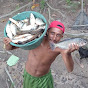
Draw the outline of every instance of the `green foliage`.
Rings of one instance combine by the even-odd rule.
[[[10,88],[14,88],[14,83],[11,83]]]
[[[11,84],[10,88],[14,88],[13,84],[12,86]]]
[[[72,3],[71,6],[72,8],[77,9],[79,6],[79,4],[77,3]]]
[[[71,4],[71,0],[66,0],[66,2],[69,6]]]
[[[81,6],[80,2],[76,2],[78,1],[74,2],[71,2],[70,6],[70,10],[73,12],[76,12],[78,10],[76,9],[81,9],[81,7],[79,6]]]
[[[15,9],[19,9],[20,8],[19,4],[18,4]]]
[[[40,3],[40,8],[41,10],[44,9],[46,2],[45,4],[45,0],[41,0]]]
[[[33,0],[28,0],[29,2]]]

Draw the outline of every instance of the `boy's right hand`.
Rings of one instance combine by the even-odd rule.
[[[11,40],[10,38],[6,37],[3,39],[4,44],[6,45],[10,44]]]
[[[6,46],[4,46],[6,50],[11,50],[19,48],[14,46],[13,46],[9,43],[12,42],[10,38],[6,37],[3,39],[3,41],[5,45]]]

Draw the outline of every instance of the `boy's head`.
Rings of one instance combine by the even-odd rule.
[[[53,42],[56,43],[60,41],[60,40],[63,36],[64,30],[65,32],[65,27],[64,26],[61,22],[57,21],[52,21],[54,22],[51,22],[47,31],[48,39],[48,40]]]

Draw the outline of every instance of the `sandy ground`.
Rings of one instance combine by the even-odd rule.
[[[12,17],[18,13],[25,11],[29,11],[31,10],[32,2],[29,2],[29,0],[0,0],[0,88],[10,88],[8,87],[8,83],[9,79],[8,76],[5,71],[5,69],[6,67],[9,72],[11,77],[15,85],[15,87],[13,88],[23,88],[23,72],[25,65],[26,60],[27,58],[28,52],[27,50],[19,49],[10,51],[6,51],[3,47],[3,43],[4,31],[5,26],[9,18]],[[76,51],[72,53],[72,55],[74,62],[74,71],[72,73],[68,73],[63,62],[61,55],[56,58],[56,59],[51,66],[51,70],[53,75],[54,80],[54,84],[55,88],[88,88],[88,58],[83,58],[81,61],[80,58],[78,51]],[[88,33],[88,30],[70,30],[72,29],[68,27],[71,27],[80,11],[80,7],[81,9],[79,2],[75,0],[74,4],[75,3],[79,3],[78,4],[77,6],[68,6],[65,1],[66,0],[57,1],[59,0],[49,0],[47,5],[46,5],[45,9],[40,11],[40,9],[41,8],[37,7],[33,10],[39,12],[43,14],[47,20],[48,23],[52,21],[53,20],[59,20],[63,22],[66,28],[66,32],[70,33],[71,34],[78,34],[82,32]],[[15,55],[20,58],[16,65],[9,67],[6,62],[11,55]],[[69,38],[72,36],[64,35],[64,37],[63,39],[68,37]],[[52,6],[53,8],[49,7]]]

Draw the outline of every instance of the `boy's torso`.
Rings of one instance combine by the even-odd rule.
[[[61,54],[58,52],[52,51],[50,47],[45,45],[43,45],[41,44],[40,46],[35,49],[29,51],[29,54],[28,59],[26,63],[26,70],[30,75],[39,77],[40,76],[47,74],[53,61],[54,61],[58,54]]]

